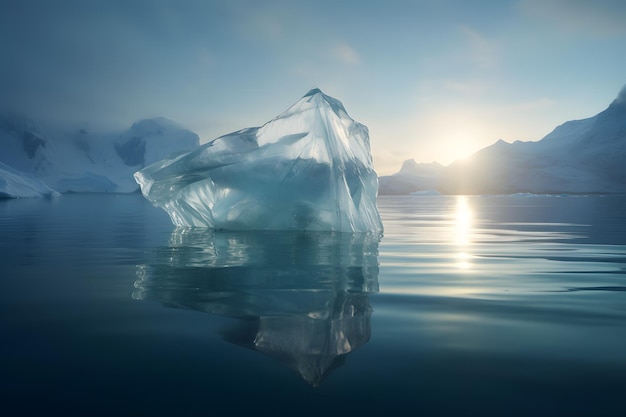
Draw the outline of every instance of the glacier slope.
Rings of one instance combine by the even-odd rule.
[[[163,158],[173,152],[188,151],[198,146],[199,140],[197,135],[164,118],[145,119],[134,123],[130,129],[120,133],[102,133],[85,126],[46,128],[35,122],[20,115],[6,113],[0,115],[0,162],[26,175],[24,181],[35,178],[61,193],[72,192],[117,192],[126,193],[138,191],[138,187],[132,174],[139,169]]]
[[[61,194],[50,188],[38,178],[17,170],[7,165],[0,162],[0,199],[20,198],[43,197],[56,197]]]

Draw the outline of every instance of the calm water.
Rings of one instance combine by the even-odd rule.
[[[61,411],[66,415],[256,415],[416,415],[571,416],[626,415],[626,197],[447,197],[441,196],[381,197],[379,204],[385,227],[385,236],[313,233],[242,233],[173,229],[166,215],[136,195],[68,195],[53,201],[27,200],[0,201],[0,354],[2,403],[13,415]]]

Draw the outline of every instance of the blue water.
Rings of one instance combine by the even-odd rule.
[[[384,236],[318,233],[253,233],[174,229],[165,214],[136,195],[67,195],[56,200],[0,200],[0,359],[2,403],[11,415],[60,412],[64,415],[351,415],[604,416],[624,415],[626,384],[626,196],[553,197],[525,196],[460,197],[450,196],[380,197],[379,205],[385,228]]]

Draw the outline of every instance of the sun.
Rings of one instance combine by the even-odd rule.
[[[434,157],[433,159],[444,165],[448,165],[458,160],[467,158],[484,146],[489,134],[479,115],[470,110],[457,108],[447,111],[443,109],[430,113],[431,118],[427,120],[423,119],[424,123],[420,137],[429,137],[429,141],[420,141],[419,145],[421,149],[416,149],[417,154],[429,151]]]

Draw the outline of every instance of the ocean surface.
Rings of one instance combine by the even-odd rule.
[[[0,394],[6,415],[213,415],[363,416],[376,415],[457,416],[626,416],[626,196],[426,196],[380,197],[378,202],[385,229],[384,235],[283,232],[220,232],[174,228],[165,213],[153,207],[139,195],[93,195],[68,195],[52,200],[27,199],[0,201]]]

